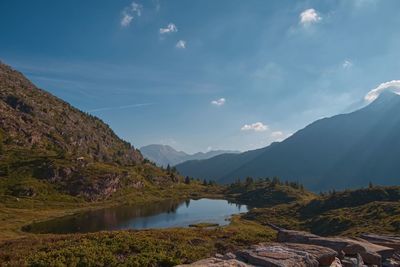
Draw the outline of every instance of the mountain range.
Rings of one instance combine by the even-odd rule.
[[[230,183],[248,176],[257,178],[278,176],[285,180],[300,182],[305,186],[315,191],[322,190],[350,188],[366,186],[369,182],[384,185],[397,185],[400,178],[400,96],[392,92],[385,91],[374,102],[356,111],[319,120],[300,130],[282,142],[274,143],[267,147],[239,154],[221,155],[205,160],[188,161],[176,166],[179,172],[184,175],[215,180],[220,183]]]
[[[141,147],[140,150],[144,157],[160,166],[166,167],[168,165],[173,166],[186,161],[193,160],[199,160],[206,159],[222,154],[233,154],[240,153],[239,151],[219,150],[214,150],[206,152],[198,152],[194,154],[188,154],[182,151],[178,151],[168,145],[154,144]]]

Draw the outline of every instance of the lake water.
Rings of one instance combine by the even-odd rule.
[[[179,202],[171,200],[142,205],[121,206],[86,212],[79,214],[33,224],[23,228],[26,231],[37,233],[82,233],[106,230],[135,229],[163,228],[178,227],[186,227],[191,224],[204,223],[210,223],[222,225],[229,224],[229,219],[231,215],[249,211],[247,205],[241,205],[229,202],[226,200],[203,199],[197,200],[188,200]]]

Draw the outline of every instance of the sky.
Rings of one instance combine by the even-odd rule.
[[[190,153],[215,149],[249,150],[266,146],[272,142],[282,140],[315,120],[352,110],[374,99],[387,87],[400,88],[400,1],[394,0],[298,0],[254,0],[250,1],[232,0],[120,0],[116,1],[46,0],[35,1],[3,0],[0,4],[0,60],[23,73],[37,85],[77,107],[98,117],[111,126],[117,134],[137,147],[149,144],[166,144]]]

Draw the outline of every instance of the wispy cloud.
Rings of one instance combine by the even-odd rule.
[[[132,2],[127,8],[126,6],[122,12],[122,15],[121,22],[120,22],[122,27],[128,27],[131,23],[133,20],[135,16],[140,17],[143,8],[142,5],[135,3],[137,2]]]
[[[185,49],[186,47],[186,41],[184,40],[179,40],[176,45],[176,48],[181,49]]]
[[[164,28],[160,28],[159,32],[161,33],[159,34],[167,34],[177,32],[178,30],[175,24],[174,23],[170,23]]]
[[[268,126],[264,124],[261,122],[257,122],[255,123],[249,124],[245,124],[241,129],[241,131],[249,131],[262,132],[268,130]]]
[[[125,27],[129,26],[132,20],[133,20],[133,16],[129,14],[124,12],[123,14],[123,18],[121,20],[121,26]]]
[[[364,100],[368,103],[369,103],[377,99],[381,93],[387,90],[393,91],[394,93],[399,94],[400,94],[400,80],[391,80],[393,81],[386,82],[381,84],[377,87],[368,92],[364,98]]]
[[[270,133],[269,136],[268,136],[271,141],[276,142],[280,142],[284,140],[290,136],[292,135],[290,134],[285,134],[284,132],[280,131],[274,131]]]
[[[301,24],[304,26],[308,26],[315,23],[316,23],[323,19],[322,18],[317,12],[315,9],[311,8],[303,11],[299,16],[300,20],[300,24]]]
[[[350,69],[353,65],[353,64],[350,60],[346,60],[342,63],[342,67],[345,69]]]
[[[225,104],[226,103],[226,99],[225,98],[221,98],[216,100],[211,101],[211,105],[212,104],[216,106],[221,106]]]
[[[138,103],[140,104],[125,105],[121,106],[107,107],[98,108],[86,111],[92,113],[106,111],[114,110],[125,109],[141,107],[153,105],[155,103]]]

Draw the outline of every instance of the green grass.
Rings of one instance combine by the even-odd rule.
[[[267,181],[263,180],[253,181],[249,183],[231,184],[225,191],[226,195],[242,203],[255,207],[269,207],[281,204],[285,204],[293,202],[307,202],[316,198],[316,195],[306,190],[301,186],[297,184],[282,183],[278,180],[276,182]]]
[[[400,187],[375,187],[363,189],[353,190],[348,190],[318,197],[307,202],[298,202],[251,210],[244,218],[258,222],[264,225],[271,223],[284,228],[310,231],[316,234],[327,236],[334,235],[340,235],[355,236],[366,232],[387,234],[400,233],[400,208],[399,193]]]
[[[210,223],[204,222],[206,223],[202,223],[190,224],[189,227],[198,228],[206,228],[217,227],[220,225],[217,223]]]
[[[182,228],[159,230],[125,231],[103,232],[88,234],[54,235],[38,235],[34,238],[22,239],[6,242],[0,245],[0,261],[5,266],[173,266],[177,264],[194,262],[199,259],[211,256],[216,253],[223,253],[245,247],[255,243],[270,241],[275,238],[275,232],[256,223],[235,217],[230,225],[226,227],[206,228]]]

